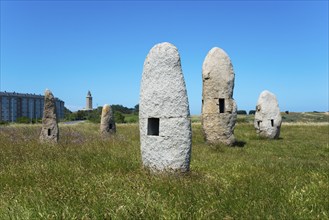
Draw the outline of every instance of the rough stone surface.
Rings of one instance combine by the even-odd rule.
[[[211,144],[217,144],[222,143],[227,145],[231,145],[235,143],[234,131],[237,115],[237,106],[233,98],[234,81],[235,77],[232,64],[230,59],[223,49],[215,47],[210,50],[204,61],[202,71],[203,88],[202,95],[202,116],[201,121],[204,135],[207,142]]]
[[[43,117],[42,122],[42,127],[39,139],[43,143],[49,143],[54,144],[58,142],[59,135],[59,131],[57,122],[56,109],[55,99],[51,91],[47,89],[45,92],[44,107]]]
[[[107,137],[111,135],[112,134],[116,133],[116,127],[114,119],[114,116],[110,105],[106,104],[105,104],[102,109],[101,121],[100,128],[101,134],[103,137]]]
[[[191,125],[189,107],[185,83],[181,67],[180,57],[177,49],[174,45],[165,42],[155,45],[150,51],[145,60],[141,84],[140,99],[139,118],[141,150],[143,165],[153,171],[185,172],[189,170],[191,151]]]
[[[255,129],[256,127],[256,131],[260,136],[272,139],[278,138],[280,134],[280,131],[282,120],[279,107],[278,102],[275,95],[269,91],[265,90],[260,95],[257,103],[254,124]]]

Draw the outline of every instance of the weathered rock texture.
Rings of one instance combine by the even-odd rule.
[[[231,145],[235,143],[234,131],[237,115],[237,107],[233,98],[234,80],[235,77],[231,61],[227,54],[222,49],[215,47],[210,50],[203,63],[202,74],[203,83],[202,100],[202,126],[204,135],[207,142],[211,144],[215,144],[222,143],[227,145]]]
[[[111,135],[112,134],[116,133],[116,127],[114,119],[114,116],[110,105],[106,104],[105,104],[102,109],[101,121],[100,128],[101,134],[103,137],[107,137]]]
[[[44,109],[42,121],[42,127],[39,139],[43,143],[49,143],[54,144],[58,142],[59,135],[59,131],[57,122],[56,109],[55,99],[51,91],[47,89],[45,92],[44,105]]]
[[[171,171],[185,172],[189,170],[191,151],[191,125],[189,107],[185,83],[184,78],[182,73],[180,57],[177,49],[174,45],[165,42],[155,45],[150,51],[145,60],[141,84],[139,116],[141,150],[143,165],[153,171]]]
[[[265,90],[260,95],[257,103],[254,123],[254,127],[255,127],[257,132],[260,136],[272,139],[278,138],[280,134],[280,131],[282,120],[279,107],[278,102],[275,95],[269,91]]]

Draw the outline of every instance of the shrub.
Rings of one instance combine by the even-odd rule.
[[[116,124],[117,123],[125,123],[125,116],[121,113],[116,111],[115,113],[114,111],[114,116]]]
[[[247,115],[247,112],[244,110],[239,110],[238,109],[237,114],[243,115]]]
[[[249,115],[253,115],[257,112],[254,110],[250,110],[249,113]]]
[[[18,117],[16,121],[17,123],[21,123],[26,124],[30,123],[30,118],[24,116],[22,117]]]
[[[2,121],[0,119],[0,125],[8,125],[9,123],[10,122]]]

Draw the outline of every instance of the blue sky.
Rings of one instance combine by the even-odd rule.
[[[89,89],[93,93],[94,107],[106,104],[121,104],[130,108],[138,103],[141,77],[145,58],[149,51],[155,44],[166,41],[175,45],[179,51],[190,104],[191,114],[201,114],[202,80],[201,76],[203,60],[210,49],[216,46],[224,49],[231,58],[235,73],[235,82],[234,97],[240,110],[254,110],[260,92],[266,89],[277,95],[281,111],[328,111],[328,1],[162,1],[158,2],[146,1],[1,1],[1,57],[0,90],[4,91],[42,94],[46,88],[51,89],[55,96],[65,101],[65,106],[74,111],[85,107],[85,98]]]

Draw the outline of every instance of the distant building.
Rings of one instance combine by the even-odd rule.
[[[4,92],[0,92],[0,121],[14,122],[20,117],[27,117],[31,119],[38,119],[42,118],[43,114],[44,102],[44,96],[40,95],[19,93]],[[60,100],[61,99],[56,98],[56,106],[57,118],[60,119],[64,118],[64,101]]]
[[[92,98],[91,93],[92,92],[88,91],[86,99],[86,109],[84,110],[92,110],[93,109],[92,102]]]

